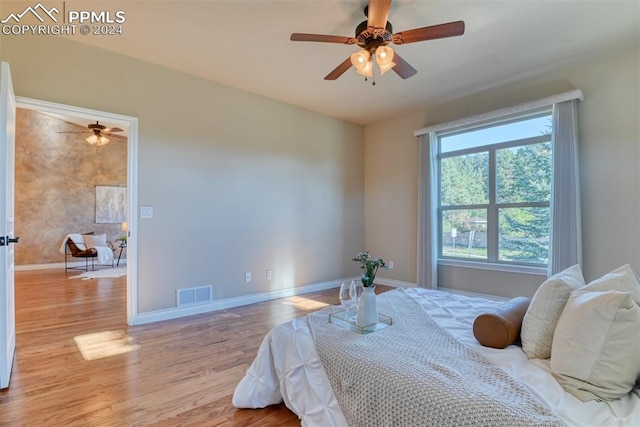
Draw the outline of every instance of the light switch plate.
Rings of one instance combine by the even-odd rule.
[[[147,206],[141,206],[140,209],[140,218],[153,218],[154,213],[153,212],[153,207]]]

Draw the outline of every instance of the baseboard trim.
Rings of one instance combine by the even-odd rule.
[[[65,262],[59,262],[57,263],[33,264],[14,265],[14,271],[28,271],[37,270],[60,269],[65,269]],[[68,262],[67,265],[69,267],[85,267],[85,261],[76,261],[72,262]],[[111,267],[111,265],[102,265],[95,263],[96,267]],[[126,259],[120,259],[120,265],[126,265]]]
[[[341,279],[296,287],[268,292],[218,300],[210,303],[195,305],[187,307],[173,308],[142,313],[138,313],[132,321],[131,325],[139,325],[207,313],[271,300],[331,289],[340,287],[343,281],[359,280],[359,277],[351,277],[349,278]]]
[[[382,278],[376,278],[375,281],[376,284],[399,288],[402,287],[417,287],[416,283],[402,281],[398,280]]]
[[[65,268],[65,262],[59,262],[57,263],[33,264],[15,265],[15,271],[24,271],[37,270],[54,269]],[[85,261],[79,262],[69,262],[68,266],[72,267],[76,267],[85,266]]]

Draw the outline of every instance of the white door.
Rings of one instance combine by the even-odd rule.
[[[14,281],[14,246],[13,241],[17,242],[17,238],[14,239],[14,197],[15,125],[16,103],[8,63],[2,61],[0,69],[0,388],[8,388],[15,350],[15,314]]]

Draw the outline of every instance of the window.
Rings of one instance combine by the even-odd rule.
[[[547,266],[549,257],[550,205],[552,172],[551,157],[551,109],[462,130],[437,133],[438,151],[437,163],[440,185],[438,199],[439,258],[535,266]]]
[[[582,254],[577,122],[579,101],[583,100],[581,91],[574,90],[521,104],[429,126],[413,131],[419,142],[419,174],[417,248],[417,286],[436,288],[440,286],[490,293],[468,273],[472,269],[486,270],[489,277],[498,277],[503,271],[537,275],[552,275],[581,262]],[[457,180],[456,188],[446,185]]]

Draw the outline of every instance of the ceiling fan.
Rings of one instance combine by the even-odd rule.
[[[367,20],[360,23],[355,30],[355,37],[298,33],[291,33],[290,41],[299,41],[337,43],[349,45],[355,44],[363,49],[353,54],[323,78],[327,80],[334,80],[338,78],[352,66],[366,79],[373,76],[373,59],[377,63],[382,75],[391,69],[404,80],[416,74],[417,70],[408,63],[387,45],[391,43],[398,45],[442,38],[464,35],[465,25],[463,21],[457,21],[399,32],[394,34],[391,23],[387,19],[392,0],[370,0],[363,10]]]
[[[86,130],[77,131],[73,131],[59,132],[60,133],[91,133],[91,135],[84,139],[91,145],[101,146],[106,145],[110,140],[104,135],[120,137],[120,135],[112,135],[112,133],[118,132],[122,132],[123,130],[117,127],[112,127],[108,128],[97,121],[95,124],[88,124]]]

